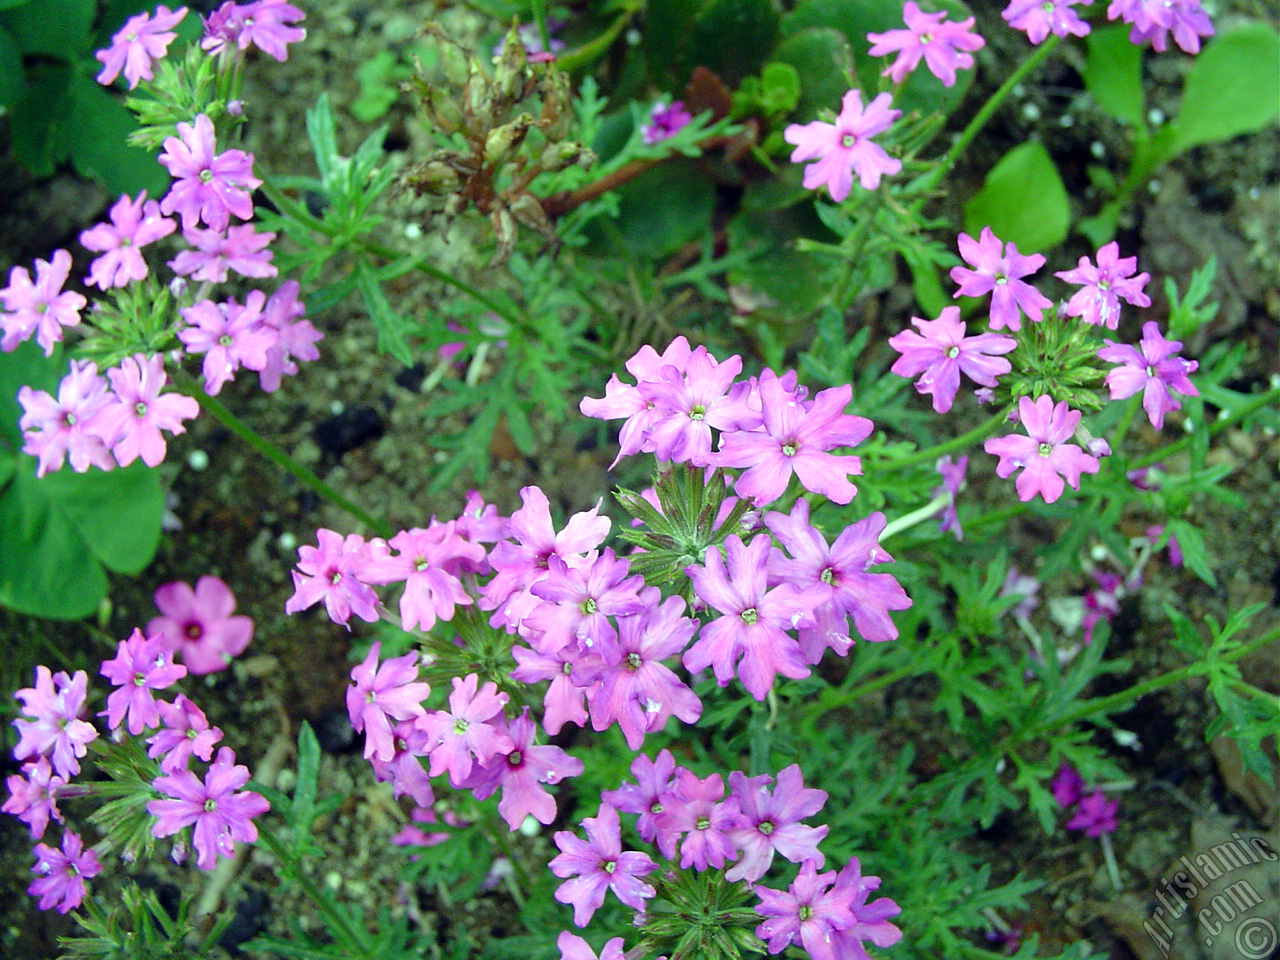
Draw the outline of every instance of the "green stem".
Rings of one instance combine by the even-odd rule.
[[[1051,35],[1001,85],[974,116],[948,151],[938,162],[935,168],[911,185],[911,193],[927,194],[951,169],[960,156],[1015,87],[1053,52],[1061,41],[1059,36]],[[923,204],[925,198],[921,197],[917,204]]]
[[[867,471],[868,475],[875,473],[884,473],[906,469],[922,463],[928,463],[940,457],[966,448],[984,439],[1008,422],[1008,415],[1012,407],[1007,407],[984,423],[968,432],[938,445],[914,452],[884,464],[877,464]]]
[[[297,882],[304,892],[327,918],[330,932],[345,939],[344,948],[357,951],[364,956],[370,956],[371,948],[366,939],[366,932],[355,927],[348,916],[340,909],[331,896],[320,887],[303,871],[299,859],[269,830],[258,824],[259,837],[278,859],[285,868],[289,878]]]
[[[415,260],[413,268],[436,279],[449,284],[468,295],[515,327],[523,326],[522,318],[474,286],[430,264],[423,257]],[[369,240],[362,240],[361,245],[364,250],[386,260],[391,261],[401,258],[403,254],[391,248]]]
[[[1212,437],[1264,407],[1280,398],[1280,388],[1272,388],[1256,397],[1227,416],[1216,421],[1209,427],[1209,435]],[[1131,465],[1131,469],[1137,469],[1154,464],[1189,446],[1194,440],[1194,435],[1190,435],[1172,443],[1138,460]]]
[[[263,456],[297,478],[305,485],[364,524],[380,537],[387,538],[394,536],[395,531],[386,521],[373,516],[321,479],[312,471],[292,458],[247,426],[224,405],[205,391],[198,382],[183,370],[173,370],[174,385],[182,392],[196,399],[200,406]]]

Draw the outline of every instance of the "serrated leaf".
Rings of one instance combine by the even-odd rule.
[[[989,173],[981,190],[965,206],[966,232],[976,237],[984,226],[989,226],[1001,241],[1015,243],[1023,255],[1055,247],[1065,239],[1070,225],[1070,205],[1064,184],[1046,148],[1038,141],[1030,141],[1010,150]]]

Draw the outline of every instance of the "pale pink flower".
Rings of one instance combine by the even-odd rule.
[[[1011,364],[1001,356],[1013,351],[1018,346],[1014,338],[990,332],[966,336],[966,325],[960,318],[959,307],[945,307],[935,321],[912,317],[911,322],[920,332],[905,330],[888,339],[889,345],[901,354],[890,371],[904,377],[921,376],[914,384],[918,393],[932,396],[933,409],[938,413],[948,413],[960,386],[960,374],[964,373],[977,383],[989,387],[996,387],[998,377],[1010,372]]]
[[[1070,283],[1083,285],[1081,289],[1072,295],[1066,306],[1065,313],[1070,316],[1077,316],[1087,323],[1104,326],[1111,330],[1119,329],[1120,299],[1139,307],[1150,307],[1151,300],[1142,290],[1151,277],[1146,272],[1136,274],[1137,257],[1119,258],[1119,244],[1113,241],[1098,250],[1096,267],[1087,256],[1080,258],[1076,269],[1058,272],[1054,275]]]
[[[146,632],[152,636],[163,636],[170,649],[181,654],[183,663],[191,674],[203,675],[225,669],[233,658],[242,653],[252,638],[255,624],[249,616],[234,615],[236,605],[235,596],[225,582],[214,576],[206,575],[199,578],[194,589],[185,582],[177,581],[164,584],[155,591],[154,602],[162,615],[149,621]]]
[[[205,35],[201,42],[201,48],[215,55],[235,47],[245,51],[251,44],[281,62],[287,61],[287,45],[305,40],[306,29],[290,26],[306,17],[302,11],[285,0],[257,0],[248,4],[224,3],[205,19]]]
[[[100,84],[109,85],[123,72],[131,90],[142,80],[151,80],[153,76],[152,63],[165,56],[169,46],[178,34],[172,31],[188,12],[186,6],[171,12],[165,5],[159,5],[154,14],[142,13],[129,18],[121,29],[114,34],[110,48],[96,52],[95,56],[105,66],[96,79]]]
[[[1015,485],[1021,501],[1029,501],[1039,494],[1049,503],[1055,502],[1063,492],[1065,480],[1078,491],[1081,473],[1097,473],[1100,466],[1096,458],[1087,454],[1078,446],[1068,442],[1081,418],[1080,412],[1070,410],[1066,401],[1056,404],[1046,395],[1033,400],[1026,396],[1019,400],[1019,418],[1028,435],[1012,435],[988,439],[983,446],[986,451],[1001,458],[997,468],[998,477],[1006,478],[1021,469]]]
[[[553,838],[562,852],[550,861],[549,868],[556,877],[570,878],[556,890],[555,899],[574,906],[574,924],[583,928],[602,904],[607,891],[611,889],[622,903],[637,910],[643,910],[647,899],[655,896],[655,889],[640,879],[657,869],[657,864],[646,854],[638,852],[623,852],[621,848],[620,822],[617,810],[607,804],[602,804],[597,817],[582,820],[589,840],[583,841],[570,831],[558,831]]]
[[[252,173],[253,157],[238,148],[216,153],[216,137],[212,122],[206,114],[198,114],[194,125],[183,122],[177,124],[178,136],[166,138],[159,162],[167,168],[175,181],[161,203],[161,213],[180,213],[184,231],[202,221],[216,231],[225,231],[232,215],[244,220],[253,218],[253,206],[250,193],[263,183]]]
[[[899,57],[881,74],[901,85],[923,58],[929,70],[947,87],[955,85],[957,69],[969,69],[975,64],[971,52],[981,49],[985,44],[983,38],[973,31],[975,20],[972,16],[957,23],[946,19],[946,12],[924,13],[913,0],[907,0],[902,11],[906,28],[868,34],[867,39],[873,43],[868,55],[878,58],[897,51]]]
[[[54,344],[63,340],[63,328],[80,324],[80,312],[87,304],[86,297],[74,291],[63,291],[72,263],[71,253],[63,249],[55,251],[50,261],[35,260],[36,278],[33,283],[26,267],[14,267],[10,273],[8,286],[0,290],[0,304],[6,312],[0,312],[0,348],[9,353],[34,333],[46,356],[51,356]]]
[[[1213,37],[1214,29],[1211,19],[1198,0],[1113,0],[1107,11],[1107,19],[1112,20],[1120,19],[1132,25],[1130,41],[1136,45],[1149,40],[1153,48],[1160,53],[1166,50],[1168,36],[1171,32],[1175,41],[1185,53],[1194,54],[1200,52],[1201,38]]]
[[[512,738],[495,724],[495,718],[501,715],[509,698],[507,694],[498,692],[496,684],[490,681],[478,689],[479,677],[473,673],[464,678],[452,678],[453,691],[449,699],[449,710],[440,710],[419,718],[416,724],[430,735],[430,776],[436,776],[448,770],[452,782],[457,785],[463,782],[471,772],[473,763],[487,764],[498,754],[508,754],[513,748]]]
[[[1119,364],[1106,375],[1105,385],[1109,388],[1112,400],[1123,399],[1142,391],[1143,407],[1156,430],[1163,428],[1165,414],[1181,409],[1181,404],[1171,395],[1175,391],[1185,396],[1199,396],[1199,391],[1187,376],[1198,368],[1198,361],[1184,359],[1177,354],[1182,342],[1166,340],[1155,321],[1149,321],[1143,325],[1143,335],[1138,348],[1108,340],[1098,352],[1099,359]]]
[[[65,459],[69,458],[73,471],[84,473],[93,465],[108,471],[116,466],[100,431],[101,416],[112,400],[106,380],[98,375],[94,362],[71,360],[69,373],[60,382],[58,398],[24,385],[19,389],[17,398],[24,410],[19,424],[25,435],[23,451],[39,458],[37,476],[41,477],[61,467]]]
[[[427,682],[417,680],[419,656],[413,652],[379,663],[381,641],[374,641],[364,661],[351,671],[352,684],[346,690],[346,705],[354,729],[366,735],[365,757],[390,762],[397,754],[391,721],[417,721],[427,715],[422,704],[431,691]]]
[[[24,716],[12,721],[19,734],[19,742],[13,751],[14,758],[20,761],[32,758],[48,758],[58,776],[68,779],[81,771],[78,759],[85,756],[88,744],[99,736],[92,724],[79,718],[86,704],[88,676],[84,670],[78,671],[72,676],[63,671],[53,674],[42,664],[36,667],[35,687],[18,689],[13,696],[21,702]]]
[[[953,267],[949,277],[959,285],[956,295],[978,297],[992,292],[990,314],[991,328],[1018,331],[1021,325],[1019,308],[1033,321],[1040,321],[1052,302],[1032,286],[1020,278],[1034,274],[1046,261],[1040,254],[1020,255],[1014,243],[1005,244],[996,237],[990,227],[985,226],[978,241],[966,234],[959,235],[958,244],[961,255],[970,267]]]
[[[86,249],[104,254],[91,262],[88,283],[104,290],[144,279],[148,274],[148,267],[141,253],[141,248],[174,232],[177,224],[161,215],[158,201],[146,199],[145,189],[135,200],[123,194],[109,210],[110,223],[101,223],[80,233],[80,242]]]
[[[260,289],[249,292],[243,307],[234,298],[218,303],[205,299],[178,311],[189,326],[178,330],[178,336],[190,354],[205,354],[202,369],[207,393],[215,396],[242,366],[255,371],[263,371],[268,363],[268,352],[279,340],[278,332],[261,321],[265,296]]]
[[[111,448],[118,465],[125,466],[140,458],[151,468],[164,461],[167,447],[161,429],[176,435],[186,431],[182,421],[195,418],[199,412],[199,405],[193,398],[177,393],[160,394],[167,381],[161,355],[138,355],[122,359],[119,367],[106,371],[112,387],[115,402],[106,406],[99,415],[98,431]]]
[[[1001,15],[1012,27],[1026,32],[1030,41],[1038,46],[1051,33],[1064,37],[1070,35],[1085,37],[1090,31],[1089,24],[1070,8],[1077,5],[1091,5],[1092,0],[1012,0]]]
[[[160,726],[160,715],[151,691],[169,688],[188,673],[185,667],[174,662],[164,639],[158,636],[146,637],[136,627],[128,639],[119,642],[116,657],[103,663],[100,673],[118,687],[107,697],[107,709],[100,714],[106,716],[111,729],[116,731],[127,720],[128,733],[136,736],[144,730]]]
[[[807,190],[827,185],[833,201],[840,202],[847,198],[852,189],[853,173],[857,173],[863,189],[876,189],[883,175],[894,175],[902,169],[901,161],[891,157],[870,138],[889,129],[901,115],[901,111],[890,108],[891,94],[882,92],[863,109],[861,90],[847,91],[842,100],[842,108],[834,124],[815,120],[805,125],[791,124],[784,131],[784,139],[797,147],[790,157],[792,162],[818,161],[805,168],[803,184]]]
[[[271,262],[274,253],[266,247],[276,238],[273,232],[258,233],[252,224],[242,224],[221,230],[185,229],[183,235],[192,248],[181,251],[168,264],[178,275],[189,276],[194,280],[221,283],[227,280],[229,270],[245,277],[261,278],[275,276],[278,270]]]

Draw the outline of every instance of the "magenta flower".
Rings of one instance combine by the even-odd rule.
[[[211,726],[202,710],[183,694],[178,694],[172,703],[162,701],[157,704],[162,722],[160,730],[146,740],[149,744],[148,757],[159,760],[162,773],[171,774],[187,768],[193,755],[206,762],[211,760],[214,748],[224,735],[219,728]]]
[[[1146,273],[1135,274],[1137,257],[1122,258],[1118,257],[1119,245],[1113,241],[1098,250],[1096,267],[1088,257],[1081,257],[1076,269],[1054,273],[1056,277],[1083,287],[1069,299],[1065,311],[1067,315],[1080,317],[1087,323],[1104,326],[1112,330],[1118,329],[1121,298],[1133,305],[1143,307],[1150,306],[1150,299],[1142,290],[1151,277]]]
[[[405,720],[396,722],[391,730],[392,755],[390,759],[381,759],[376,753],[369,758],[377,780],[381,782],[392,782],[394,797],[408,795],[421,807],[431,807],[435,799],[428,774],[421,760],[429,753],[429,738],[426,732],[416,726],[416,720]]]
[[[924,13],[913,0],[907,0],[902,11],[906,28],[868,34],[867,39],[872,42],[869,56],[881,57],[896,51],[899,57],[881,74],[901,85],[923,58],[929,70],[948,88],[956,84],[956,70],[973,68],[974,62],[971,52],[981,49],[985,44],[983,38],[973,31],[975,21],[973,17],[960,22],[946,21],[946,12]]]
[[[1214,36],[1214,28],[1211,19],[1198,0],[1113,0],[1107,11],[1107,19],[1112,20],[1120,19],[1132,25],[1130,41],[1136,45],[1149,40],[1153,48],[1160,53],[1166,51],[1167,37],[1171,32],[1178,47],[1188,54],[1199,53],[1201,38]]]
[[[960,385],[960,374],[964,373],[977,383],[987,387],[995,387],[999,376],[1011,371],[1011,364],[1001,356],[1014,350],[1018,344],[1012,337],[989,332],[966,337],[966,323],[961,320],[959,307],[951,306],[943,309],[937,320],[929,321],[914,317],[910,320],[921,332],[905,330],[888,339],[889,345],[901,354],[890,371],[906,378],[921,375],[914,385],[920,394],[932,395],[934,412],[945,413],[950,410]]]
[[[1115,831],[1118,825],[1117,818],[1119,799],[1108,801],[1104,792],[1098,790],[1079,798],[1077,812],[1066,824],[1068,829],[1083,830],[1088,837],[1098,837]]]
[[[495,726],[509,737],[512,747],[509,752],[493,756],[490,761],[474,768],[466,784],[478,800],[485,800],[501,786],[502,796],[497,809],[512,831],[518,829],[528,815],[544,824],[552,824],[556,815],[555,800],[542,785],[559,783],[564,778],[582,775],[584,763],[552,745],[538,746],[533,744],[536,728],[526,706],[520,716],[508,722],[499,714]]]
[[[194,589],[185,582],[177,581],[164,584],[155,593],[154,602],[162,615],[148,622],[147,631],[148,636],[162,636],[170,650],[180,654],[183,662],[191,674],[203,675],[225,669],[233,658],[243,652],[253,637],[254,623],[250,617],[233,615],[236,605],[235,596],[225,582],[214,576],[207,575],[199,578]]]
[[[496,725],[495,717],[500,717],[509,698],[506,693],[500,693],[492,680],[478,689],[479,677],[473,673],[464,678],[452,677],[453,692],[449,696],[449,710],[440,710],[417,719],[417,725],[428,733],[430,740],[430,776],[436,776],[447,770],[455,787],[467,779],[474,763],[487,764],[497,755],[510,753],[513,748],[512,738]]]
[[[184,231],[202,221],[215,231],[225,231],[232,215],[244,220],[253,218],[253,206],[250,193],[263,182],[252,174],[253,157],[241,150],[231,149],[217,155],[215,133],[212,122],[206,114],[199,114],[194,125],[182,122],[177,123],[178,136],[166,138],[159,162],[168,169],[175,182],[161,202],[161,213],[180,213]]]
[[[379,584],[403,582],[406,586],[400,600],[401,626],[407,632],[416,626],[429,631],[437,620],[452,621],[457,605],[470,605],[474,602],[464,589],[459,578],[463,571],[479,569],[485,558],[484,548],[457,535],[454,520],[443,524],[434,521],[428,529],[416,528],[396,534],[387,544],[398,554],[375,557],[364,578],[369,582]]]
[[[188,673],[186,667],[173,662],[165,638],[158,636],[145,637],[136,627],[129,638],[119,642],[116,657],[103,663],[100,673],[118,687],[108,697],[106,710],[99,715],[105,715],[112,730],[118,729],[127,717],[129,733],[136,736],[144,730],[160,725],[160,715],[151,691],[169,688]]]
[[[1001,15],[1013,28],[1026,32],[1030,41],[1037,46],[1051,33],[1064,37],[1070,35],[1084,37],[1090,32],[1089,24],[1070,8],[1077,5],[1091,5],[1092,0],[1012,0]]]
[[[281,62],[287,61],[287,45],[305,40],[306,29],[288,26],[305,18],[303,11],[284,0],[257,0],[249,4],[225,3],[205,19],[205,35],[201,42],[202,49],[216,55],[232,48],[246,50],[251,44]]]
[[[690,123],[694,117],[685,109],[683,101],[676,100],[668,104],[663,100],[653,105],[650,115],[650,123],[641,127],[643,142],[647,145],[652,145],[674,136]]]
[[[604,801],[619,811],[638,815],[636,827],[641,839],[648,843],[659,842],[660,849],[674,851],[676,839],[673,835],[669,843],[663,841],[661,817],[665,812],[662,798],[672,787],[676,768],[674,758],[668,749],[661,749],[654,760],[641,753],[631,762],[630,771],[637,783],[624,782],[617,790],[603,791],[601,796]]]
[[[47,758],[41,756],[36,762],[23,764],[22,773],[9,776],[5,781],[10,793],[0,810],[13,815],[28,824],[32,838],[37,839],[42,837],[51,818],[61,823],[64,819],[57,805],[60,788],[65,787],[68,781],[54,772]]]
[[[1033,400],[1025,396],[1019,400],[1019,418],[1028,436],[1015,435],[988,439],[983,446],[986,452],[999,457],[997,475],[1005,479],[1017,470],[1022,470],[1016,481],[1016,488],[1021,501],[1029,501],[1039,493],[1047,503],[1055,502],[1063,492],[1065,480],[1078,491],[1081,473],[1098,473],[1099,462],[1076,445],[1068,442],[1081,418],[1080,412],[1070,410],[1066,402],[1055,404],[1048,395]]]
[[[17,718],[13,722],[19,733],[19,741],[12,754],[19,761],[34,757],[50,759],[54,771],[60,776],[68,779],[81,771],[78,758],[85,756],[88,744],[99,736],[92,724],[79,718],[87,699],[87,673],[82,670],[69,677],[64,670],[52,675],[46,666],[36,666],[35,687],[18,689],[13,696],[23,704],[22,713],[31,719]]]
[[[110,223],[101,223],[80,233],[80,242],[86,249],[104,254],[91,262],[88,283],[104,290],[144,279],[148,274],[148,268],[140,249],[174,232],[177,224],[160,214],[159,202],[147,199],[145,190],[134,200],[125,195],[121,196],[109,211]]]
[[[3,333],[0,345],[4,352],[11,352],[34,333],[46,356],[52,356],[53,345],[63,339],[63,328],[80,324],[79,312],[87,305],[85,296],[73,291],[62,291],[72,264],[71,254],[63,248],[55,251],[50,261],[35,260],[36,280],[32,281],[26,267],[14,267],[10,273],[8,286],[0,290],[0,304],[8,313],[0,312],[0,329]]]
[[[731,838],[731,833],[748,822],[740,812],[737,799],[732,796],[724,801],[724,781],[718,773],[701,780],[689,770],[681,768],[677,771],[674,783],[662,801],[666,811],[662,814],[665,829],[685,835],[680,845],[680,868],[705,871],[709,867],[722,868],[727,860],[737,859],[737,853]]]
[[[1076,769],[1072,765],[1063,762],[1051,782],[1051,792],[1056,802],[1063,808],[1068,808],[1075,805],[1083,795],[1085,787],[1084,780]]]
[[[267,349],[267,364],[259,373],[260,386],[266,392],[273,392],[279,388],[284,374],[293,375],[299,371],[294,359],[309,361],[317,359],[320,354],[314,344],[324,337],[307,319],[300,319],[306,311],[304,305],[297,300],[299,285],[296,280],[287,280],[267,299],[260,318],[263,328],[276,333],[276,341]]]
[[[1037,271],[1046,261],[1040,254],[1024,256],[1019,254],[1015,243],[1002,244],[989,227],[983,227],[978,241],[966,234],[959,235],[958,244],[961,255],[972,269],[956,266],[950,272],[951,279],[959,285],[956,295],[979,297],[988,292],[992,293],[990,320],[992,329],[1008,328],[1014,332],[1021,327],[1019,308],[1032,320],[1039,321],[1052,303],[1030,284],[1020,279]]]
[[[161,430],[167,430],[176,435],[186,432],[182,420],[195,418],[199,413],[199,404],[192,398],[177,393],[159,394],[167,382],[162,355],[138,355],[122,359],[119,367],[106,371],[112,387],[115,402],[109,404],[99,413],[97,431],[107,442],[120,466],[125,466],[140,458],[151,468],[164,461],[167,446]]]
[[[82,840],[78,834],[67,830],[64,834],[61,851],[42,843],[35,846],[37,862],[32,869],[37,877],[28,888],[28,894],[39,897],[38,907],[44,911],[54,907],[63,915],[80,906],[85,894],[85,881],[98,875],[102,868],[93,849],[84,850]]]
[[[364,661],[351,671],[352,684],[346,690],[346,704],[354,729],[366,735],[365,757],[386,761],[392,760],[395,754],[391,720],[416,721],[427,715],[422,703],[430,693],[430,686],[425,682],[417,681],[419,655],[412,652],[379,664],[380,641],[374,641]]]
[[[153,14],[142,13],[129,18],[121,29],[113,35],[111,47],[94,54],[104,67],[96,79],[100,84],[109,85],[123,72],[129,84],[129,89],[134,89],[141,80],[153,79],[152,63],[165,56],[168,48],[177,35],[173,30],[188,12],[186,6],[172,12],[166,6],[160,5]]]
[[[1112,400],[1123,399],[1142,391],[1144,409],[1155,429],[1162,429],[1166,414],[1181,409],[1181,403],[1173,398],[1172,391],[1188,396],[1199,396],[1199,391],[1187,376],[1198,368],[1198,362],[1186,360],[1177,355],[1182,343],[1165,339],[1155,321],[1149,321],[1144,324],[1139,348],[1106,340],[1103,348],[1098,351],[1099,359],[1119,365],[1107,374],[1104,383],[1110,390]]]
[[[881,898],[867,904],[868,895],[879,888],[881,881],[879,877],[862,875],[860,861],[855,857],[839,872],[833,892],[847,893],[850,897],[849,906],[852,922],[836,931],[835,939],[838,957],[842,960],[866,960],[867,955],[861,942],[868,941],[881,948],[891,947],[902,938],[902,932],[887,920],[901,913],[901,908],[889,898]]]
[[[683,654],[684,667],[693,672],[713,667],[718,684],[725,687],[733,676],[738,660],[743,660],[739,672],[743,685],[758,700],[764,700],[778,672],[790,678],[806,678],[810,672],[799,644],[786,631],[802,624],[813,624],[812,610],[824,598],[819,592],[784,583],[767,590],[767,565],[771,542],[769,536],[756,536],[748,546],[735,534],[726,539],[727,564],[719,549],[711,546],[707,551],[705,565],[685,568],[698,597],[722,615],[703,627],[698,640]]]
[[[806,189],[814,189],[825,184],[835,202],[846,200],[851,190],[855,171],[864,189],[876,189],[883,175],[893,175],[901,171],[901,161],[891,157],[870,138],[887,130],[901,115],[901,111],[889,108],[892,99],[890,93],[880,93],[864,110],[860,90],[851,90],[843,96],[841,110],[834,124],[816,121],[803,125],[791,124],[784,130],[784,139],[797,147],[790,157],[792,162],[818,161],[805,169],[803,184]]]
[[[568,645],[549,655],[518,645],[511,649],[518,666],[511,672],[511,678],[522,683],[535,683],[545,680],[551,681],[544,695],[543,727],[553,737],[569,722],[582,727],[589,719],[584,700],[599,671],[599,658],[595,655],[585,656],[576,643]]]
[[[671,363],[663,365],[654,378],[640,381],[637,388],[642,399],[654,408],[644,439],[643,450],[653,452],[658,460],[706,466],[712,462],[712,428],[723,431],[753,428],[760,420],[731,389],[742,368],[742,359],[735,355],[720,363],[700,346],[689,355],[683,371]]]
[[[562,852],[550,861],[549,867],[553,874],[562,879],[570,878],[557,889],[555,899],[574,907],[574,924],[583,928],[603,902],[606,891],[612,889],[620,901],[638,911],[643,911],[646,899],[655,896],[655,889],[640,879],[657,869],[657,865],[646,853],[622,851],[618,811],[607,804],[601,804],[597,817],[582,820],[589,840],[583,841],[568,831],[558,831],[554,836],[555,843]]]
[[[217,283],[226,282],[229,270],[245,277],[261,278],[275,276],[278,270],[271,262],[274,253],[266,247],[276,238],[273,232],[258,233],[252,224],[242,224],[221,230],[203,230],[196,228],[184,230],[184,238],[194,249],[180,251],[168,265],[179,275],[190,276],[195,280]]]
[[[615,557],[612,549],[607,548],[589,564],[581,569],[571,567],[558,557],[550,557],[548,573],[529,589],[531,593],[545,602],[534,608],[522,621],[521,631],[531,630],[542,633],[533,642],[540,653],[551,655],[573,642],[604,656],[616,648],[617,630],[608,618],[638,614],[645,609],[638,592],[644,583],[642,575],[630,575],[629,560]]]
[[[248,295],[243,307],[232,298],[220,303],[204,299],[189,307],[182,308],[178,311],[189,326],[178,331],[178,336],[190,354],[205,354],[202,369],[206,391],[215,396],[241,366],[257,371],[265,370],[268,362],[268,352],[279,340],[278,332],[260,322],[265,296],[261,290],[253,290]]]
[[[673,714],[685,723],[694,724],[702,713],[702,705],[697,697],[662,660],[679,657],[699,627],[697,621],[684,616],[684,601],[678,597],[669,597],[658,606],[660,594],[657,588],[645,588],[640,595],[646,606],[640,613],[619,618],[617,645],[607,658],[598,689],[591,697],[592,728],[601,732],[615,722],[619,723],[630,749],[639,750],[647,733],[660,731]]]
[[[567,931],[562,931],[558,938],[557,945],[561,952],[560,960],[624,960],[624,941],[622,937],[616,937],[606,942],[599,956],[584,939]]]
[[[736,798],[745,823],[730,831],[730,837],[740,856],[739,862],[726,873],[725,878],[733,883],[743,878],[751,885],[767,873],[776,852],[795,864],[810,861],[817,867],[824,866],[825,858],[817,846],[828,833],[828,825],[806,826],[799,821],[819,813],[828,798],[826,791],[804,787],[800,766],[792,764],[779,772],[775,789],[771,795],[767,785],[774,779],[766,774],[749,778],[737,771],[731,772],[729,779],[732,795]]]
[[[108,471],[116,465],[99,430],[101,416],[111,402],[107,381],[98,374],[94,362],[71,360],[69,373],[61,380],[57,401],[48,393],[21,386],[16,397],[24,409],[19,426],[24,432],[24,452],[39,458],[37,477],[43,477],[50,471],[59,469],[68,457],[75,472],[86,472],[92,465]]]
[[[368,584],[362,581],[362,574],[372,562],[372,554],[368,543],[360,535],[352,534],[345,537],[331,530],[320,528],[317,532],[318,546],[300,546],[298,568],[291,573],[296,591],[286,603],[285,612],[291,614],[307,609],[323,599],[328,614],[334,622],[346,625],[352,613],[368,623],[378,621],[379,600]]]
[[[783,496],[793,473],[807,490],[816,492],[839,504],[849,504],[856,493],[856,486],[846,477],[861,474],[861,460],[857,456],[831,454],[833,448],[857,446],[871,434],[874,425],[865,418],[843,413],[853,394],[849,384],[821,391],[807,408],[768,370],[758,380],[763,424],[759,430],[741,430],[724,434],[713,461],[716,465],[747,468],[735,483],[735,492],[763,506]]]
[[[603,399],[584,398],[578,407],[584,416],[605,420],[626,418],[619,436],[620,450],[611,467],[615,466],[625,456],[631,456],[645,449],[648,432],[653,423],[665,414],[643,397],[638,387],[622,383],[615,374],[610,376]],[[661,355],[648,345],[644,345],[625,364],[626,369],[634,376],[638,384],[647,380],[658,381],[663,367],[669,364],[681,374],[685,372],[691,352],[690,346],[685,336],[674,338]]]
[[[853,919],[850,907],[852,891],[832,886],[837,876],[835,870],[818,875],[815,861],[806,860],[798,875],[785,893],[764,887],[756,887],[755,891],[761,900],[755,911],[767,919],[757,927],[756,935],[766,941],[771,954],[781,953],[788,945],[797,944],[803,947],[814,960],[840,960],[841,955],[835,952],[834,939],[837,931],[849,925]]]
[[[950,455],[940,458],[935,466],[943,480],[943,484],[931,491],[931,497],[937,497],[945,494],[949,499],[942,511],[942,518],[939,531],[943,533],[950,531],[958,542],[963,540],[963,532],[956,509],[956,501],[965,481],[969,458],[966,454],[955,460]]]
[[[251,774],[247,767],[235,764],[235,754],[229,747],[222,747],[202,782],[189,769],[158,777],[152,785],[167,798],[149,801],[146,808],[156,819],[151,831],[158,839],[172,835],[188,826],[193,826],[193,844],[197,852],[197,867],[212,871],[219,855],[230,858],[234,853],[235,841],[254,842],[259,834],[251,818],[265,814],[270,808],[268,801],[252,791],[236,792],[248,782]]]
[[[894,559],[879,544],[879,537],[887,522],[879,511],[845,528],[830,547],[822,534],[809,523],[809,503],[799,498],[789,515],[769,513],[764,522],[793,559],[789,559],[775,549],[769,564],[774,578],[790,584],[810,598],[814,609],[810,624],[801,624],[798,643],[807,663],[817,664],[828,646],[843,656],[851,644],[848,619],[851,614],[858,633],[869,642],[882,642],[896,639],[899,633],[888,612],[910,608],[912,601],[892,574],[868,572],[871,567]]]

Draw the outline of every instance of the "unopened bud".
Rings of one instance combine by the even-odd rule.
[[[569,135],[573,120],[572,97],[567,76],[555,66],[550,66],[542,85],[543,110],[539,124],[549,141],[556,142],[562,140]]]
[[[479,67],[473,63],[471,73],[466,83],[464,105],[464,112],[471,130],[483,129],[491,125],[493,110],[490,98],[489,79]]]
[[[424,162],[407,174],[406,181],[420,194],[442,195],[456,190],[460,184],[460,178],[457,172],[448,164],[438,160]]]
[[[485,144],[485,159],[487,163],[496,166],[506,161],[514,150],[523,142],[533,119],[526,114],[516,120],[490,131]]]
[[[581,163],[585,157],[587,161],[586,166],[590,166],[595,160],[595,155],[582,144],[576,141],[563,141],[550,144],[542,151],[541,162],[544,169],[553,172],[563,170],[576,163]]]
[[[462,88],[466,84],[471,71],[471,64],[467,55],[459,46],[444,36],[437,35],[437,45],[441,69],[447,82],[454,88]]]
[[[527,54],[516,25],[514,21],[506,37],[497,61],[494,80],[494,93],[509,105],[520,99],[524,86],[527,69]]]

